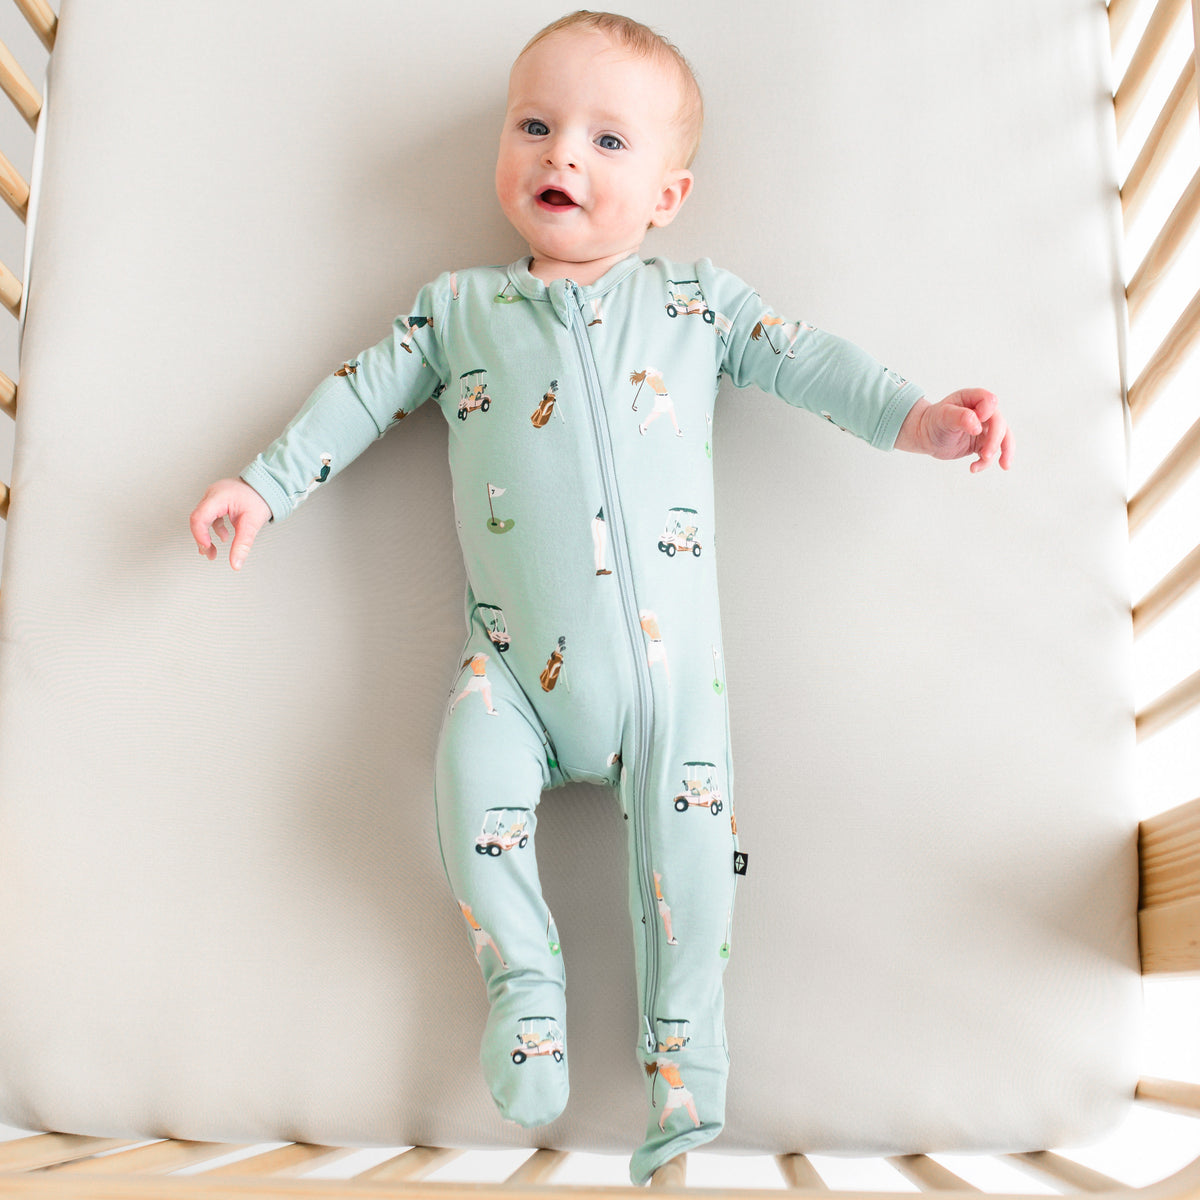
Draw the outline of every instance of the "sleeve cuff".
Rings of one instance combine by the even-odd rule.
[[[294,507],[286,493],[264,466],[261,454],[240,474],[240,478],[261,495],[268,505],[272,514],[272,520],[283,520],[288,516]]]
[[[914,383],[906,382],[892,398],[884,409],[870,444],[877,448],[888,451],[893,449],[901,427],[906,417],[918,400],[924,396],[924,390]]]

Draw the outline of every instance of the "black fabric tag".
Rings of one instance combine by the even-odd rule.
[[[735,849],[733,857],[734,871],[736,875],[744,876],[747,874],[748,862],[748,853]]]

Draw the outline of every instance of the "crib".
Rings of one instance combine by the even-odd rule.
[[[1177,188],[1179,150],[1194,141],[1197,122],[1197,71],[1200,67],[1200,0],[1109,0],[1107,18],[1120,80],[1112,90],[1116,134],[1125,139],[1118,201],[1129,229],[1149,210],[1153,229],[1142,224],[1123,255],[1122,325],[1112,330],[1134,457],[1147,428],[1156,447],[1127,503],[1129,536],[1158,537],[1152,515],[1175,507],[1186,537],[1194,538],[1200,441],[1200,400],[1193,353],[1200,338],[1200,295],[1193,242],[1200,225],[1200,165],[1189,159]],[[168,1135],[99,1136],[43,1124],[40,1131],[0,1142],[0,1195],[99,1197],[327,1197],[606,1196],[628,1188],[588,1175],[587,1156],[533,1140],[511,1149],[473,1150],[430,1144],[379,1148],[378,1142],[334,1145],[295,1141],[200,1140]],[[1200,799],[1172,803],[1170,787],[1151,787],[1150,812],[1137,826],[1137,950],[1144,979],[1184,981],[1200,973]],[[878,1200],[905,1186],[961,1199],[982,1191],[1013,1200],[1027,1190],[979,1182],[970,1162],[929,1145],[875,1156],[875,1166],[893,1182],[838,1184],[837,1177],[807,1145],[775,1144],[772,1154],[744,1160],[744,1174],[714,1183],[700,1153],[677,1157],[656,1173],[651,1188],[733,1197],[759,1190],[832,1192]],[[1183,787],[1193,789],[1200,668],[1177,681],[1179,664],[1195,668],[1195,635],[1171,635],[1181,652],[1168,651],[1170,686],[1135,712],[1136,738],[1148,752],[1163,746],[1161,758],[1145,757],[1148,772],[1182,771]],[[1080,1154],[1047,1147],[976,1156],[977,1160],[1019,1170],[1044,1192],[1161,1198],[1200,1195],[1200,1157],[1156,1182],[1132,1184],[1083,1163]],[[1141,649],[1172,612],[1195,620],[1200,570],[1200,546],[1181,556],[1132,606],[1132,633]],[[1135,1087],[1139,1128],[1156,1113],[1200,1120],[1200,1081],[1142,1076]],[[45,96],[0,43],[0,85],[40,141],[45,134]],[[48,279],[55,268],[27,255],[28,279],[0,264],[0,298],[16,320],[33,320],[27,292],[40,270]],[[60,20],[44,0],[13,0],[48,53],[60,42]],[[16,217],[25,222],[31,211],[31,184],[0,155],[0,190]],[[23,405],[18,383],[0,374],[0,406],[15,421]],[[1164,329],[1153,348],[1138,349],[1139,323],[1150,312]],[[1151,416],[1156,400],[1174,395],[1172,415],[1169,440]],[[21,506],[22,487],[16,478],[12,490],[0,483],[0,514]],[[1183,299],[1163,318],[1163,285],[1170,280]],[[6,547],[6,555],[30,557],[32,533]],[[169,656],[170,635],[153,628],[148,636]],[[155,29],[148,19],[142,51],[153,54]],[[30,479],[39,468],[36,454],[27,454],[23,471]],[[442,629],[432,625],[409,632],[436,639]],[[40,359],[30,367],[44,379],[53,369]],[[236,22],[239,6],[229,4],[224,20]],[[114,281],[115,305],[127,284]],[[435,519],[421,507],[414,523]],[[1113,159],[1114,210],[1118,169]],[[73,10],[63,11],[64,32]]]

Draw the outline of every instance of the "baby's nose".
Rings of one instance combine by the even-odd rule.
[[[544,165],[561,169],[575,169],[578,164],[578,156],[573,146],[566,139],[561,139],[552,143],[547,143],[543,156]]]

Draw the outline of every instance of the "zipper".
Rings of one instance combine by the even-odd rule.
[[[646,988],[643,1000],[643,1020],[646,1027],[646,1049],[649,1054],[656,1050],[656,1041],[652,1020],[658,984],[658,950],[657,927],[653,914],[657,911],[652,870],[646,851],[649,839],[649,825],[645,792],[653,734],[653,715],[650,700],[651,690],[638,611],[632,588],[632,571],[624,532],[625,527],[618,500],[612,450],[602,403],[602,392],[588,336],[582,318],[583,303],[578,285],[573,280],[565,280],[574,300],[570,324],[582,365],[594,439],[600,464],[605,507],[611,517],[613,530],[623,533],[610,539],[616,556],[617,576],[633,660],[637,694],[638,750],[633,797],[633,814],[646,937]]]

